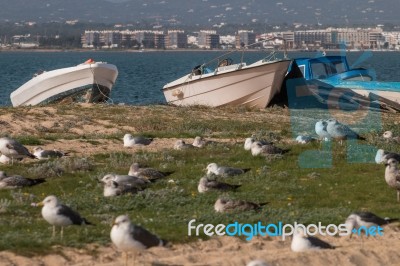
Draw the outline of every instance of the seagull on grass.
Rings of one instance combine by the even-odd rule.
[[[252,143],[251,148],[251,152],[253,156],[264,155],[264,156],[278,154],[282,154],[286,152],[286,150],[284,150],[275,146],[272,144],[262,144],[261,142],[257,141],[256,141]]]
[[[125,147],[144,146],[148,145],[154,140],[151,138],[147,138],[143,136],[135,136],[135,137],[130,134],[125,134],[123,138],[124,146]]]
[[[64,152],[57,150],[45,150],[41,147],[35,147],[33,150],[33,155],[37,156],[36,157],[36,158],[41,159],[60,158],[68,155],[68,152]]]
[[[173,173],[171,172],[162,172],[157,170],[153,168],[140,168],[138,163],[133,163],[130,167],[130,169],[128,173],[129,176],[137,176],[137,177],[151,181],[157,180],[158,179],[163,178]]]
[[[316,122],[315,127],[315,131],[318,136],[321,140],[327,141],[331,139],[331,137],[327,130],[327,126],[328,124],[326,120],[320,120]]]
[[[174,149],[177,150],[184,150],[196,148],[198,148],[191,144],[187,144],[185,141],[180,139],[179,141],[178,139],[174,145]]]
[[[300,252],[312,250],[327,249],[334,249],[335,247],[324,241],[312,236],[307,236],[302,228],[295,228],[295,230],[293,234],[293,238],[291,244],[291,250],[295,252]]]
[[[132,224],[128,216],[126,215],[121,215],[116,218],[114,222],[110,233],[110,237],[114,245],[120,250],[125,253],[126,257],[125,263],[127,266],[127,253],[131,251],[136,252],[157,246],[163,246],[167,243],[161,239],[144,228],[137,225]]]
[[[112,197],[130,193],[133,194],[137,193],[138,189],[138,188],[126,183],[122,183],[120,184],[112,180],[107,180],[104,185],[103,192],[104,197]]]
[[[209,191],[221,191],[234,190],[240,187],[242,185],[234,185],[213,180],[208,179],[208,177],[202,177],[199,182],[198,187],[198,189],[199,193],[203,193]]]
[[[196,136],[194,140],[192,145],[195,147],[202,148],[209,145],[215,144],[215,142],[208,140],[204,139],[203,137],[197,136]]]
[[[5,164],[10,164],[12,161],[12,159],[8,157],[3,154],[0,156],[0,163]]]
[[[261,203],[257,203],[241,200],[236,200],[228,199],[218,198],[214,205],[214,210],[217,212],[225,213],[225,212],[246,211],[253,210],[257,210],[268,203],[269,202]]]
[[[41,212],[43,217],[47,222],[53,226],[53,232],[52,237],[55,237],[56,230],[56,226],[61,227],[61,238],[63,238],[63,227],[71,225],[91,225],[93,224],[80,216],[80,214],[73,210],[69,207],[60,203],[55,195],[51,195],[46,197],[43,201],[37,204],[37,206],[43,206]]]
[[[395,221],[398,221],[398,219],[382,218],[370,212],[352,212],[348,217],[345,222],[346,227],[347,229],[350,233],[350,239],[351,237],[354,229],[357,230],[361,227],[363,227],[367,228],[381,226],[386,225]]]
[[[388,141],[393,141],[399,143],[400,141],[400,136],[394,136],[393,132],[391,131],[385,131],[383,134],[383,138],[384,138]]]
[[[245,139],[244,145],[244,149],[247,150],[251,150],[251,146],[254,142],[258,141],[259,142],[263,145],[268,145],[266,144],[272,145],[273,143],[268,141],[262,140],[256,140],[255,135],[253,135],[250,137]]]
[[[333,118],[327,120],[327,131],[332,138],[335,139],[342,141],[342,140],[351,139],[356,139],[365,140],[365,138],[361,136],[346,125],[342,124],[335,119],[331,119]]]
[[[33,186],[41,183],[45,182],[45,179],[41,178],[34,179],[26,178],[22,176],[18,175],[8,176],[4,171],[0,171],[0,189],[11,189],[27,187]]]
[[[223,177],[240,175],[245,173],[249,171],[250,169],[237,168],[224,166],[219,166],[215,163],[211,163],[206,167],[207,173],[207,175],[209,175],[213,174],[219,176],[223,176]]]
[[[147,187],[150,182],[146,179],[141,178],[136,176],[124,175],[111,174],[107,174],[100,180],[103,184],[110,180],[114,181],[119,184],[122,185],[127,185],[135,188],[142,189]]]
[[[12,159],[12,165],[14,159],[22,159],[26,157],[32,158],[36,158],[35,155],[31,154],[28,149],[17,141],[11,138],[5,137],[1,138],[0,139],[0,153]]]
[[[397,193],[397,201],[400,202],[400,173],[398,168],[399,160],[398,162],[395,158],[391,158],[387,160],[385,172],[385,180],[386,182],[391,188],[396,189]]]

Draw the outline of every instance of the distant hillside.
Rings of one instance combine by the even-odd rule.
[[[112,23],[137,23],[144,22],[165,25],[221,25],[221,23],[234,24],[259,22],[271,24],[292,23],[343,25],[350,24],[380,24],[387,23],[400,24],[400,17],[398,13],[400,5],[398,0],[315,0],[279,0],[275,1],[265,0],[67,0],[15,0],[11,1],[1,0],[7,4],[1,4],[0,15],[0,21],[35,21],[42,22],[71,20],[76,19],[89,22]]]

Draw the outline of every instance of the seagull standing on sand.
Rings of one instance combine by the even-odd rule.
[[[89,225],[93,225],[85,219],[81,217],[80,214],[74,211],[69,207],[60,203],[56,196],[51,195],[46,197],[43,201],[37,204],[37,206],[43,206],[41,212],[43,217],[47,222],[53,226],[53,232],[52,237],[54,237],[56,232],[55,226],[61,226],[61,239],[63,236],[63,227],[71,225],[82,225],[84,224]]]
[[[400,202],[400,175],[398,167],[399,161],[393,158],[391,158],[387,160],[385,172],[385,180],[388,185],[397,191],[397,201]]]
[[[126,215],[121,215],[116,218],[114,222],[110,233],[110,237],[113,243],[119,250],[123,251],[126,255],[126,259],[125,263],[127,266],[127,252],[132,251],[140,251],[149,248],[157,246],[164,246],[165,242],[161,239],[144,228],[136,225],[132,224],[128,216]]]
[[[318,135],[321,140],[327,141],[331,139],[331,137],[327,130],[327,125],[328,125],[327,121],[323,120],[320,120],[316,122],[315,127],[315,131],[317,135]]]
[[[393,158],[397,160],[398,161],[400,161],[400,154],[395,153],[391,152],[384,151],[383,149],[379,149],[376,154],[375,158],[375,162],[378,164],[385,163],[391,158]]]
[[[310,250],[327,249],[334,249],[335,247],[324,241],[312,236],[306,236],[303,229],[301,228],[295,228],[295,230],[293,234],[293,238],[291,244],[291,250],[295,252],[301,252]]]
[[[19,188],[28,187],[39,184],[45,182],[45,179],[41,178],[34,179],[26,178],[22,176],[17,175],[9,176],[4,172],[0,170],[0,189],[12,189]]]
[[[224,212],[241,211],[257,210],[259,209],[263,206],[267,204],[268,204],[268,202],[262,203],[255,203],[247,201],[241,200],[234,200],[228,199],[218,198],[214,205],[214,210],[217,212],[226,213]]]
[[[369,228],[373,226],[382,226],[398,220],[399,219],[396,219],[382,218],[370,212],[352,212],[348,217],[345,222],[346,227],[347,229],[350,233],[350,239],[351,237],[354,229],[358,230],[361,227]]]
[[[37,158],[32,154],[31,154],[27,148],[15,140],[7,137],[2,137],[4,138],[0,138],[0,153],[12,159],[12,165],[14,159],[22,159],[26,157],[33,158]]]
[[[125,134],[123,138],[124,146],[125,147],[143,146],[148,145],[153,141],[153,139],[144,137],[142,136],[136,136],[134,137],[130,134]]]
[[[233,185],[226,183],[221,182],[214,180],[210,180],[206,177],[202,177],[199,182],[198,187],[198,189],[199,193],[203,193],[209,191],[221,191],[234,190],[240,187],[242,185]]]
[[[137,177],[151,181],[157,180],[158,179],[163,178],[173,173],[171,172],[162,172],[152,168],[140,168],[138,163],[133,163],[130,167],[130,169],[128,173],[129,176],[137,176]]]
[[[327,124],[327,131],[332,138],[335,139],[342,141],[342,140],[351,139],[355,139],[366,140],[355,132],[346,125],[340,123],[335,119],[328,119]]]
[[[209,175],[213,174],[219,176],[227,177],[228,176],[234,176],[244,174],[244,173],[249,171],[251,169],[246,169],[238,168],[223,166],[219,166],[215,163],[211,163],[207,166],[206,171],[207,169],[207,175]]]
[[[32,150],[34,151],[33,154],[37,157],[35,158],[41,159],[60,158],[64,156],[66,156],[69,154],[66,152],[64,152],[56,150],[45,150],[41,147],[36,147]]]

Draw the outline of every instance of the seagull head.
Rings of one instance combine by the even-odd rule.
[[[132,135],[130,134],[125,134],[123,138],[124,141],[132,139]]]
[[[114,228],[114,226],[119,227],[125,227],[130,225],[131,223],[130,219],[129,219],[128,215],[121,215],[117,217],[114,221],[112,225]]]
[[[386,131],[383,133],[383,137],[386,139],[390,139],[394,136],[393,135],[392,131]]]
[[[130,166],[130,170],[133,172],[137,172],[139,169],[139,164],[138,163],[134,163]]]
[[[35,152],[40,152],[44,150],[42,147],[36,147],[32,150]]]
[[[207,173],[208,174],[215,173],[215,175],[218,168],[218,165],[215,163],[211,163],[206,167]]]
[[[392,158],[391,158],[386,162],[385,166],[391,168],[397,168],[397,167],[399,163],[396,159]]]
[[[59,205],[59,203],[57,197],[53,195],[49,195],[51,196],[47,196],[43,201],[38,203],[37,206],[44,206],[55,207]]]
[[[109,181],[110,180],[115,180],[115,175],[113,174],[108,174],[106,175],[99,181],[105,183]]]

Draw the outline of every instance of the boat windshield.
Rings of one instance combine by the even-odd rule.
[[[317,61],[311,63],[311,69],[313,77],[319,79],[324,79],[329,77],[333,75],[339,74],[346,71],[346,67],[344,63],[345,62],[339,61],[323,62]]]

